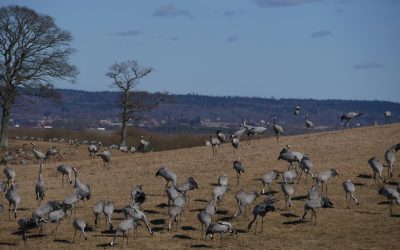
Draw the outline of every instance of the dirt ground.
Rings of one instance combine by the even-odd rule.
[[[0,249],[74,249],[92,249],[111,248],[110,244],[112,233],[105,231],[105,221],[102,216],[99,227],[94,227],[93,205],[100,200],[113,201],[116,208],[121,208],[131,202],[130,191],[135,185],[142,185],[148,197],[143,206],[155,235],[151,237],[144,226],[139,227],[137,239],[130,232],[128,245],[121,245],[121,237],[117,237],[117,243],[113,248],[164,249],[214,248],[235,249],[397,249],[399,244],[400,220],[400,206],[394,206],[394,216],[389,216],[389,207],[384,197],[378,195],[378,190],[382,185],[382,181],[374,182],[368,160],[375,155],[384,164],[384,151],[393,145],[400,142],[400,124],[388,125],[322,133],[310,133],[298,136],[282,136],[278,144],[274,137],[253,141],[249,144],[242,142],[236,156],[240,156],[246,168],[240,179],[240,184],[236,185],[236,173],[231,166],[235,158],[231,145],[226,144],[218,150],[216,159],[212,159],[212,149],[207,146],[153,153],[123,155],[119,152],[112,151],[113,158],[109,169],[104,168],[100,158],[90,159],[87,150],[87,146],[82,145],[77,150],[65,144],[36,143],[43,152],[52,144],[60,148],[64,159],[52,160],[44,164],[43,175],[47,190],[45,200],[62,200],[73,191],[73,185],[61,186],[61,176],[55,169],[61,163],[67,163],[77,168],[80,180],[91,185],[93,196],[88,202],[79,202],[76,214],[87,222],[90,229],[87,242],[80,234],[72,244],[74,232],[71,219],[65,218],[59,226],[57,240],[52,233],[56,224],[49,224],[44,227],[44,235],[40,236],[37,230],[30,231],[26,247],[19,232],[17,222],[19,218],[31,216],[32,212],[38,205],[34,195],[34,189],[38,174],[38,165],[33,163],[26,165],[9,165],[17,171],[16,184],[21,201],[17,220],[13,219],[9,222],[7,200],[3,197],[4,210],[0,215]],[[310,178],[306,184],[304,175],[295,186],[295,196],[292,207],[286,210],[283,195],[279,184],[281,180],[273,184],[275,195],[279,200],[276,204],[277,211],[266,214],[264,221],[264,229],[261,234],[261,223],[258,223],[258,233],[254,233],[254,226],[249,233],[246,228],[252,215],[250,210],[231,222],[238,231],[238,235],[226,235],[220,240],[219,236],[205,240],[201,239],[201,226],[196,218],[197,213],[205,207],[219,176],[228,173],[229,179],[229,189],[212,221],[229,220],[238,209],[234,196],[236,191],[242,188],[247,191],[261,191],[262,187],[260,179],[262,175],[274,169],[285,171],[289,163],[277,160],[280,150],[289,143],[292,150],[308,153],[314,164],[314,174],[334,167],[340,175],[329,181],[329,197],[333,202],[334,208],[318,210],[317,225],[311,224],[309,214],[304,223],[298,221],[303,213],[304,197],[313,183]],[[178,183],[183,183],[190,175],[199,183],[199,189],[189,192],[189,204],[185,207],[181,223],[171,231],[167,230],[168,214],[167,199],[163,194],[165,180],[154,175],[160,166],[165,166],[178,174]],[[347,179],[351,179],[356,185],[356,194],[361,204],[357,207],[353,202],[350,209],[346,209],[346,202],[342,184]],[[397,185],[400,179],[400,160],[394,165],[394,176],[388,184]],[[113,220],[114,227],[124,218],[122,213],[114,213]],[[262,201],[265,196],[260,195],[252,207]],[[14,141],[10,143],[17,148],[24,143]],[[29,143],[27,147],[30,152],[32,147]],[[400,151],[396,157],[400,159]]]

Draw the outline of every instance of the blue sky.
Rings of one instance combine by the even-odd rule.
[[[67,1],[41,0],[36,1],[0,0],[2,6],[13,4],[28,6],[40,13],[52,16],[58,26],[71,32],[74,37],[73,47],[78,51],[70,60],[81,70],[76,84],[57,83],[58,87],[95,91],[100,90],[114,90],[109,87],[111,81],[105,75],[109,66],[114,63],[131,59],[137,60],[141,65],[154,67],[154,71],[140,82],[138,89],[150,91],[167,91],[173,93],[194,93],[212,95],[226,95],[289,98],[384,100],[400,102],[400,0],[182,0],[178,1],[144,0],[91,1],[71,0]]]

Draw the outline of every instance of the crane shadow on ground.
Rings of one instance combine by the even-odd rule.
[[[63,239],[54,239],[54,242],[62,243],[73,244],[73,242],[69,240]]]
[[[193,209],[189,211],[191,212],[200,212],[204,210],[205,209],[199,208],[197,209]]]
[[[224,216],[226,217],[221,217],[220,220],[225,221],[231,221],[236,218],[232,216]]]
[[[357,182],[352,183],[356,186],[365,186],[365,184],[358,182]]]
[[[193,231],[197,229],[191,226],[183,226],[180,228],[184,231]]]
[[[157,211],[153,210],[144,210],[145,213],[150,214],[161,214]]]
[[[195,245],[191,245],[190,248],[211,248],[213,247],[208,245],[202,244],[193,244]]]
[[[17,246],[17,244],[15,243],[4,242],[0,242],[0,246],[9,246],[9,247],[13,246]]]
[[[165,203],[161,203],[156,206],[158,208],[164,209],[165,207],[169,207],[169,205]]]
[[[155,220],[151,220],[150,223],[154,225],[164,225],[166,223],[165,219],[153,219]]]
[[[299,219],[298,220],[290,221],[283,222],[282,224],[287,225],[292,225],[303,224],[307,222],[307,221]]]
[[[208,201],[209,200],[201,199],[194,199],[194,201],[198,202],[202,202],[207,203]]]
[[[187,235],[181,234],[177,234],[175,235],[171,238],[175,238],[189,240],[193,240],[193,238]]]
[[[220,210],[216,211],[216,214],[220,215],[224,215],[228,214],[228,211],[226,210]]]
[[[290,199],[293,200],[306,200],[308,197],[308,195],[299,195],[301,196],[296,196]]]
[[[95,246],[104,248],[113,247],[109,244],[111,243],[101,243],[103,244],[98,244]]]
[[[374,215],[381,214],[381,213],[376,212],[362,211],[357,211],[357,213],[364,214]]]
[[[153,227],[152,230],[154,232],[160,232],[164,230],[164,227]]]
[[[369,174],[366,174],[362,173],[358,175],[357,178],[370,179],[372,179],[374,177]]]
[[[263,195],[268,196],[269,195],[273,195],[278,193],[278,191],[270,190],[272,191],[267,192],[263,194],[260,195]]]

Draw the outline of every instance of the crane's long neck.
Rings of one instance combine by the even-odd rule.
[[[38,180],[41,181],[43,180],[42,175],[42,168],[43,164],[40,164],[39,173]]]

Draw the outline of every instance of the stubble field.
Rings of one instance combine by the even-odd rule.
[[[113,201],[116,208],[121,208],[131,202],[130,191],[135,185],[142,185],[148,197],[143,206],[155,235],[151,237],[144,226],[139,227],[137,239],[130,233],[128,246],[124,243],[123,248],[156,249],[222,248],[227,249],[397,249],[399,242],[400,220],[400,206],[394,206],[394,216],[390,216],[384,197],[378,195],[378,190],[382,185],[382,181],[374,182],[368,160],[375,155],[384,164],[384,151],[393,145],[400,142],[400,124],[321,133],[313,133],[296,136],[283,136],[277,145],[274,137],[253,141],[249,144],[242,142],[236,155],[240,156],[246,168],[240,179],[240,184],[236,185],[236,174],[232,167],[232,163],[235,159],[231,145],[226,144],[218,150],[216,159],[212,159],[211,147],[206,146],[152,153],[123,155],[119,152],[112,151],[113,158],[109,169],[104,168],[100,158],[90,159],[87,150],[87,146],[80,146],[78,154],[74,156],[69,153],[63,155],[63,160],[52,160],[44,164],[43,176],[47,189],[45,200],[62,200],[73,191],[73,185],[61,186],[61,176],[55,169],[62,162],[77,167],[80,181],[91,185],[93,196],[88,202],[79,202],[76,214],[78,218],[84,219],[93,230],[89,231],[87,242],[79,234],[72,244],[73,233],[72,220],[64,219],[59,226],[57,240],[53,237],[54,224],[49,224],[44,227],[44,236],[39,236],[37,230],[30,231],[26,246],[18,232],[17,220],[8,220],[7,201],[3,198],[4,210],[0,215],[0,249],[74,249],[120,248],[122,238],[117,238],[117,245],[110,247],[112,233],[104,231],[105,221],[103,216],[98,227],[94,227],[93,205],[99,200]],[[303,213],[304,197],[314,182],[309,178],[307,185],[303,175],[299,184],[294,185],[295,191],[293,207],[286,211],[283,195],[279,184],[281,180],[273,184],[274,195],[280,200],[276,204],[277,211],[268,214],[264,219],[264,231],[260,233],[260,222],[257,234],[254,234],[254,224],[251,231],[247,232],[247,225],[252,216],[249,210],[231,222],[240,234],[223,236],[221,242],[218,235],[212,240],[201,240],[201,226],[196,218],[197,213],[205,207],[219,176],[227,172],[229,177],[229,189],[212,221],[227,220],[238,210],[234,196],[236,191],[242,188],[246,191],[261,191],[262,187],[260,179],[265,173],[275,169],[283,171],[287,169],[288,163],[276,160],[280,151],[288,143],[292,150],[308,153],[314,164],[314,174],[334,167],[341,174],[330,181],[328,195],[334,204],[334,208],[318,210],[317,226],[310,222],[309,214],[305,223],[299,223],[300,217]],[[165,166],[178,174],[178,183],[182,183],[191,175],[198,183],[200,188],[189,193],[189,200],[177,230],[167,231],[168,216],[167,199],[163,194],[165,180],[154,175],[160,166]],[[16,184],[21,201],[17,219],[30,216],[37,205],[34,194],[34,189],[38,174],[38,165],[33,163],[28,165],[9,165],[17,171]],[[356,185],[356,195],[361,203],[358,207],[353,203],[347,210],[342,183],[347,179],[351,179]],[[69,146],[65,144],[38,143],[36,144],[43,152],[51,145],[61,146],[61,152],[67,152]],[[394,167],[394,176],[388,184],[396,185],[399,181],[400,165],[398,160]],[[115,213],[113,217],[114,227],[125,218],[122,213]],[[264,195],[260,195],[253,206],[264,199]],[[299,217],[289,218],[283,215],[291,213]],[[24,142],[12,142],[18,148]],[[400,158],[400,151],[396,157]]]

